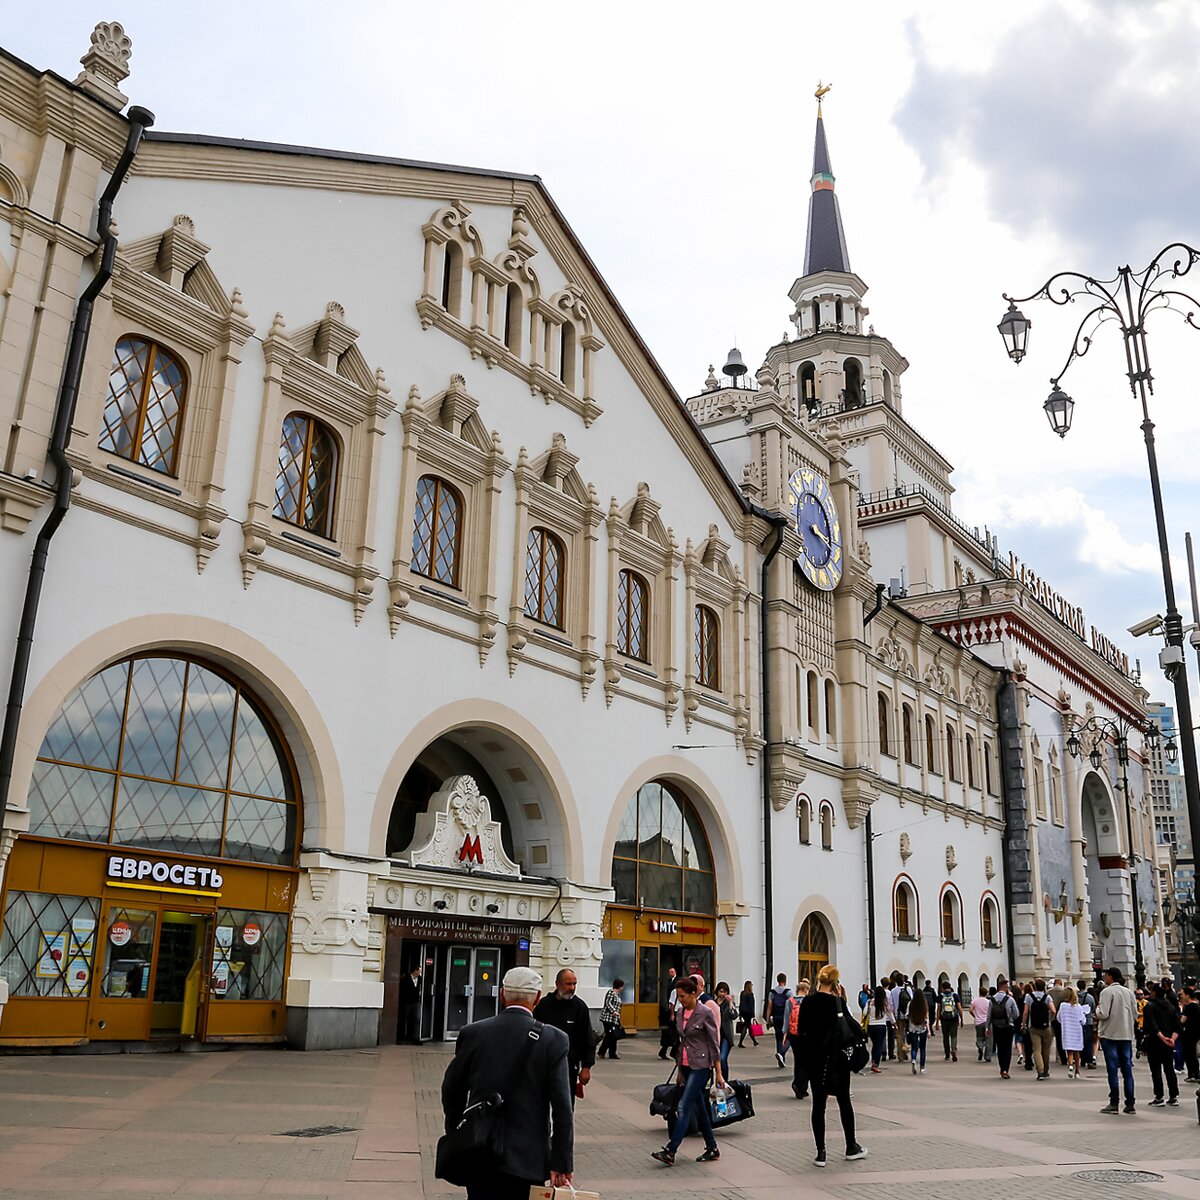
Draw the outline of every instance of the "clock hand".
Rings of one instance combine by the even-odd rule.
[[[814,524],[810,524],[811,531],[817,535],[827,546],[830,545],[830,539],[823,533],[819,527]]]

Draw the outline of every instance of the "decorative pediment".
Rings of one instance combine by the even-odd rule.
[[[449,777],[431,798],[427,809],[417,817],[412,843],[401,856],[413,867],[426,866],[471,871],[476,869],[492,874],[520,876],[520,866],[511,860],[503,848],[500,823],[492,819],[490,800],[482,795],[475,779],[467,774]]]
[[[990,719],[992,714],[991,705],[987,694],[980,686],[978,680],[972,680],[964,694],[963,701],[970,711],[976,714]]]
[[[616,510],[622,524],[634,533],[664,549],[672,547],[672,539],[668,530],[660,519],[661,504],[652,498],[649,483],[639,482],[635,497],[627,502]],[[612,503],[616,505],[615,497]]]
[[[933,659],[925,671],[923,677],[923,682],[934,691],[951,699],[955,698],[950,675],[941,661],[940,654],[935,653]]]
[[[703,567],[731,583],[737,582],[737,572],[727,555],[731,544],[719,537],[719,528],[715,523],[708,526],[708,536],[696,551],[697,557]]]
[[[483,255],[484,251],[483,241],[476,227],[470,219],[471,208],[460,200],[452,200],[450,204],[436,211],[422,229],[423,234],[427,240],[441,245],[452,239],[462,241],[471,247],[475,254]]]
[[[913,672],[907,650],[896,637],[894,627],[880,640],[876,647],[876,652],[883,664],[890,670],[896,673],[912,676]]]
[[[460,374],[452,374],[448,388],[427,400],[423,400],[416,385],[410,388],[405,411],[406,421],[415,415],[422,416],[431,425],[487,454],[499,450],[497,433],[489,433],[478,413],[479,402],[467,389],[465,377]]]
[[[550,449],[528,464],[528,468],[537,480],[553,490],[583,504],[594,503],[595,499],[576,468],[580,457],[568,451],[566,436],[561,433],[553,433]]]

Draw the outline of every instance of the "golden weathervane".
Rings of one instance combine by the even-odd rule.
[[[814,95],[818,102],[818,116],[821,116],[821,103],[823,98],[832,88],[832,83],[828,84],[824,84],[819,81]]]

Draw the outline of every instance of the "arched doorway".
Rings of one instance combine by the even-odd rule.
[[[797,980],[807,978],[815,988],[816,975],[830,960],[828,931],[821,917],[813,912],[806,917],[799,932],[797,949],[798,957],[798,971]]]
[[[657,1028],[671,968],[682,974],[700,973],[710,985],[717,981],[714,973],[716,888],[713,858],[704,824],[694,804],[676,784],[665,780],[652,780],[639,788],[622,817],[613,850],[612,869],[613,902],[607,908],[602,929],[603,962],[600,982],[606,986],[619,976],[626,983],[624,1022],[637,1028]]]
[[[1090,918],[1090,937],[1093,959],[1114,963],[1130,974],[1133,968],[1134,954],[1129,928],[1132,924],[1126,865],[1114,799],[1101,776],[1095,771],[1089,771],[1084,780],[1081,799],[1081,829],[1085,845],[1085,866]]]
[[[296,769],[284,739],[265,707],[235,674],[191,654],[166,650],[121,658],[74,689],[51,723],[39,749],[29,788],[30,829],[18,839],[7,866],[0,950],[0,973],[12,987],[0,1035],[25,1042],[168,1038],[283,1040],[286,1026],[284,991],[301,819]]]

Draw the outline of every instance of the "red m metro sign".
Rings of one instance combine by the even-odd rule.
[[[475,862],[482,865],[484,861],[479,837],[477,834],[473,839],[468,833],[457,857],[463,863]]]

